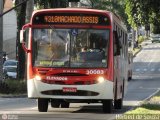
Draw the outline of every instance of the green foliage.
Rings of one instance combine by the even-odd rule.
[[[160,34],[160,26],[155,24],[155,25],[152,26],[152,32],[155,34]]]
[[[120,16],[120,17],[127,27],[130,27],[127,20],[127,16],[125,12],[125,4],[124,0],[120,0],[116,1],[112,0],[87,0],[90,1],[89,3],[92,8],[96,9],[107,10],[112,12],[115,13]]]
[[[148,103],[149,104],[143,104],[142,107],[146,109],[155,110],[160,110],[160,105],[156,104],[152,104]]]
[[[160,1],[158,0],[153,0],[155,1],[151,0],[125,0],[126,2],[126,6],[125,11],[128,16],[128,21],[130,25],[134,28],[135,28],[141,25],[146,25],[153,24],[153,26],[159,26],[160,22]],[[158,33],[160,33],[160,27],[155,27],[153,32]]]
[[[91,7],[91,8],[104,10],[108,10],[113,12],[114,13],[118,14],[127,26],[129,26],[127,19],[127,15],[125,13],[125,4],[124,0],[120,0],[116,1],[112,0],[86,0],[89,4]],[[35,5],[37,9],[41,9],[54,8],[61,8],[68,7],[68,0],[34,0]]]
[[[34,0],[35,6],[36,4],[37,9],[41,9],[54,8],[63,8],[68,6],[68,0]]]
[[[142,43],[145,39],[144,36],[139,36],[138,39],[138,44]]]
[[[125,11],[128,16],[128,21],[130,25],[134,28],[138,27],[137,26],[136,21],[138,14],[137,16],[136,6],[137,0],[133,1],[134,0],[126,0],[126,6]]]
[[[112,8],[112,2],[105,0],[88,0],[88,2],[91,7],[91,8],[98,9],[107,10],[105,9],[111,10]]]
[[[139,115],[144,114],[142,115],[156,114],[160,114],[160,103],[159,105],[160,97],[160,92],[158,92],[158,93],[147,101],[145,101],[142,105],[138,107],[133,110],[126,112],[125,115],[129,114],[133,114],[131,115],[136,114],[138,115],[139,113]]]
[[[5,94],[19,94],[26,93],[27,92],[27,88],[26,81],[22,80],[6,80],[2,82],[1,80],[0,85],[0,93]]]

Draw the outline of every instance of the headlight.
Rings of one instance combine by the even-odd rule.
[[[101,83],[105,80],[104,77],[100,77],[102,76],[98,77],[97,81],[99,82],[97,83]]]
[[[41,77],[37,75],[36,74],[35,79],[40,81],[41,79]]]

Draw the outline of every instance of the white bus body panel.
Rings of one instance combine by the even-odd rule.
[[[89,85],[59,85],[43,83],[43,82],[36,80],[27,80],[28,97],[31,98],[49,98],[66,99],[96,99],[94,100],[103,99],[112,99],[114,98],[113,91],[113,82],[109,81],[106,80],[101,83]],[[69,95],[71,96],[59,95],[47,95],[41,94],[41,91],[54,90],[62,90],[63,88],[64,87],[70,87],[77,88],[77,90],[82,90],[96,92],[100,94],[96,96],[73,96]]]

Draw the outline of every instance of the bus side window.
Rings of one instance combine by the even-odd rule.
[[[121,44],[120,43],[118,36],[117,31],[113,31],[113,39],[114,43],[113,41],[114,45],[114,54],[115,56],[120,55]]]

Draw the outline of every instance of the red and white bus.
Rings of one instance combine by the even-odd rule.
[[[122,105],[124,93],[126,89],[128,77],[128,52],[127,31],[122,22],[116,15],[108,11],[90,9],[74,8],[62,8],[58,9],[47,9],[35,11],[32,16],[30,23],[23,26],[21,33],[21,42],[23,47],[27,54],[27,80],[28,96],[29,98],[38,99],[38,108],[40,112],[47,112],[49,101],[52,107],[68,108],[71,102],[96,103],[102,103],[102,108],[105,113],[111,113],[114,105],[114,109],[120,109]],[[23,38],[24,30],[29,28],[28,42],[24,42]],[[80,51],[83,47],[87,51]]]

